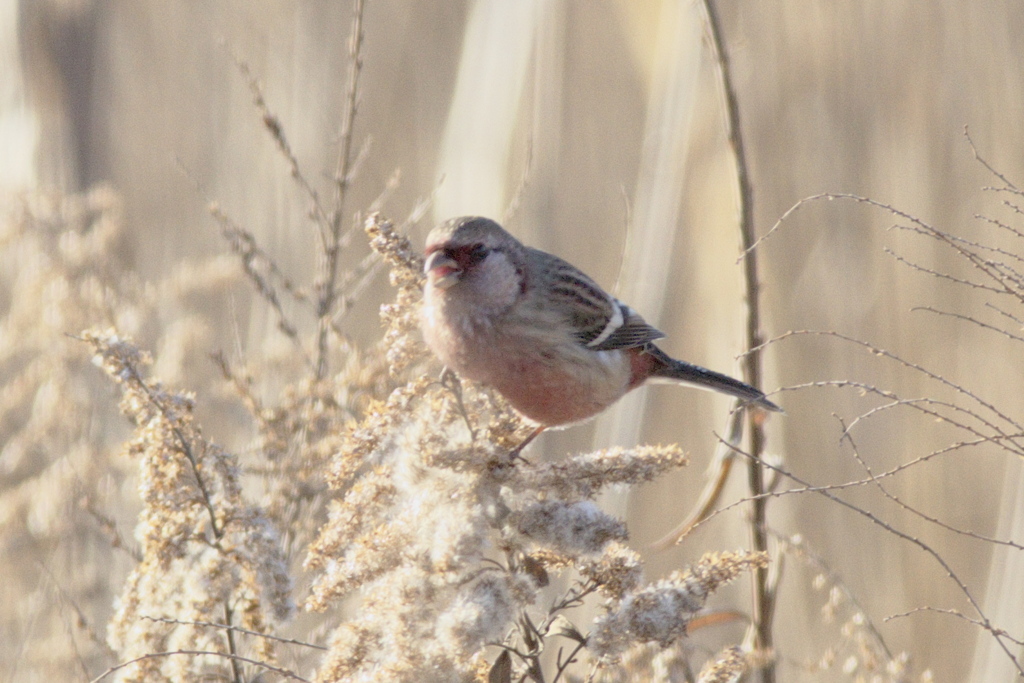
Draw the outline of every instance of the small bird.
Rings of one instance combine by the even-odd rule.
[[[492,220],[481,217],[459,217],[444,222],[427,236],[424,271],[427,277],[420,323],[427,344],[446,366],[460,375],[496,389],[521,414],[540,426],[530,439],[545,428],[569,425],[593,417],[646,380],[671,380],[731,395],[750,405],[770,411],[782,411],[757,388],[717,372],[671,358],[653,342],[665,336],[624,303],[610,295],[580,270],[552,254],[526,246]]]

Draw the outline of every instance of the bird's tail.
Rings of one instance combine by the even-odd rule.
[[[653,344],[644,349],[658,361],[652,376],[682,382],[698,388],[712,390],[732,396],[745,402],[773,412],[784,412],[780,407],[768,399],[762,391],[746,383],[723,374],[699,366],[674,359]]]

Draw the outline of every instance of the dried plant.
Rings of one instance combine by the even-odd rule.
[[[725,650],[721,653],[700,672],[697,683],[736,683],[747,670],[747,662],[740,648],[732,647]]]
[[[317,680],[417,680],[428,670],[435,680],[472,680],[488,666],[484,649],[497,645],[501,653],[491,666],[507,680],[522,676],[544,681],[542,656],[558,633],[577,644],[572,655],[554,665],[560,675],[585,647],[595,659],[612,660],[631,645],[652,641],[668,646],[685,636],[687,622],[702,609],[709,594],[743,570],[764,565],[765,555],[729,554],[708,556],[688,571],[651,586],[642,586],[639,557],[625,546],[626,528],[594,504],[593,499],[607,485],[644,483],[687,462],[676,447],[644,447],[583,454],[561,462],[532,464],[509,454],[531,429],[501,400],[473,385],[458,385],[420,377],[395,390],[388,400],[372,407],[362,422],[352,427],[331,468],[330,484],[345,494],[331,506],[330,517],[310,551],[306,567],[318,574],[307,607],[322,611],[358,589],[362,600],[356,617],[338,629]],[[418,298],[419,262],[388,222],[374,216],[366,223],[374,245],[392,266],[392,281],[400,285],[397,303],[385,307],[392,357],[401,367],[416,362],[407,338]],[[588,637],[566,621],[564,613],[596,592],[606,596],[606,610]],[[568,591],[547,612],[539,607],[540,592],[554,574],[575,569]]]
[[[276,531],[261,510],[243,501],[238,460],[204,438],[193,417],[194,399],[186,394],[171,392],[140,374],[147,357],[130,341],[113,333],[88,331],[83,336],[96,352],[96,361],[123,390],[121,409],[137,428],[134,438],[125,445],[127,454],[139,460],[140,486],[144,504],[136,531],[142,559],[129,576],[110,627],[109,642],[123,660],[138,660],[117,670],[118,681],[172,681],[212,675],[217,670],[234,669],[230,679],[239,680],[239,662],[231,657],[240,654],[234,630],[207,629],[201,622],[218,622],[265,634],[274,622],[288,618],[292,612],[291,581]],[[259,660],[274,663],[271,640],[260,638],[253,646]],[[209,656],[173,656],[177,651],[208,652]]]
[[[66,197],[42,194],[23,196],[12,202],[0,226],[0,244],[3,248],[4,315],[0,322],[0,375],[4,379],[0,393],[0,430],[5,436],[3,446],[5,487],[17,483],[17,491],[8,490],[0,507],[0,528],[26,520],[44,537],[52,531],[58,539],[66,529],[68,518],[59,507],[39,508],[52,497],[36,494],[47,489],[70,493],[87,460],[98,455],[82,424],[66,420],[73,396],[87,402],[92,388],[78,376],[82,364],[73,344],[54,344],[54,339],[98,321],[136,326],[141,307],[132,298],[134,283],[120,276],[118,255],[124,240],[120,201],[112,190],[102,187],[86,194]],[[19,260],[32,263],[33,267],[17,268]]]
[[[105,185],[83,194],[65,196],[41,192],[5,198],[0,215],[0,423],[0,573],[5,578],[0,594],[0,640],[7,655],[18,654],[4,674],[16,677],[19,666],[57,678],[101,663],[109,656],[98,626],[90,620],[91,604],[82,596],[110,594],[104,590],[109,574],[100,563],[90,561],[99,546],[107,558],[111,542],[129,550],[132,543],[120,536],[113,513],[104,510],[102,489],[115,486],[124,478],[123,468],[109,453],[121,430],[115,411],[104,408],[109,396],[103,381],[93,375],[79,345],[65,335],[97,322],[139,329],[149,308],[136,279],[126,275],[126,233],[120,197]],[[51,636],[44,638],[27,638],[27,624]],[[68,644],[80,641],[81,654]]]
[[[583,653],[609,673],[635,648],[677,647],[711,591],[743,569],[763,566],[763,554],[708,556],[689,571],[645,587],[638,553],[628,547],[625,524],[600,509],[593,499],[608,486],[644,483],[687,463],[677,446],[613,449],[537,464],[509,455],[531,429],[497,397],[479,387],[423,375],[427,357],[415,331],[422,276],[417,250],[387,221],[373,214],[365,226],[374,255],[346,271],[341,258],[361,222],[346,215],[347,194],[365,154],[355,152],[353,126],[359,97],[363,4],[356,2],[350,48],[350,71],[333,192],[325,193],[304,171],[255,77],[240,60],[262,121],[311,207],[319,266],[310,284],[292,278],[250,232],[214,203],[210,211],[232,255],[170,265],[166,278],[148,283],[131,273],[117,195],[102,188],[78,197],[27,197],[3,226],[4,256],[46,265],[14,271],[2,331],[9,340],[0,357],[6,381],[0,419],[11,425],[29,411],[34,421],[4,440],[5,465],[8,471],[0,524],[28,527],[58,547],[83,526],[68,524],[67,506],[77,504],[87,511],[85,529],[124,551],[123,563],[132,563],[104,639],[75,599],[82,587],[54,586],[95,645],[88,662],[74,654],[83,673],[105,665],[97,680],[250,680],[272,675],[301,680],[296,668],[278,665],[278,645],[321,646],[274,635],[292,611],[292,586],[305,580],[293,560],[309,546],[306,567],[314,577],[307,607],[338,610],[340,598],[359,593],[358,609],[334,634],[318,680],[409,678],[431,670],[440,679],[531,677],[541,681],[545,668],[561,679],[584,667]],[[197,423],[198,400],[144,374],[151,360],[131,338],[145,337],[155,350],[155,371],[167,381],[183,380],[198,351],[208,352],[215,321],[192,310],[195,300],[245,278],[276,319],[279,338],[245,356],[214,353],[214,361],[253,425],[253,444],[237,457],[208,440]],[[91,419],[61,399],[100,391],[81,367],[81,346],[69,340],[55,358],[52,339],[81,329],[99,364],[122,390],[121,410],[135,428],[123,449],[128,458],[112,457],[120,433],[105,416],[97,440],[87,431]],[[363,350],[351,342],[340,324],[383,261],[398,295],[381,310],[386,332],[380,346]],[[99,482],[113,472],[119,484],[137,484],[141,500],[133,542]],[[567,619],[573,608],[601,598],[604,610],[590,637]],[[553,659],[554,642],[569,642],[571,654]],[[566,583],[548,608],[553,576]],[[103,596],[117,591],[117,572],[110,572]],[[331,619],[302,634],[315,642]],[[269,381],[278,387],[272,402],[261,388]],[[156,308],[172,324],[157,330]],[[214,386],[202,385],[196,395],[219,395]],[[309,648],[292,659],[313,662]],[[103,405],[99,393],[81,403]]]
[[[657,642],[666,647],[686,633],[687,625],[702,609],[708,595],[746,570],[768,566],[768,556],[762,553],[717,553],[707,555],[698,563],[684,572],[677,572],[655,584],[633,592],[624,597],[616,608],[600,618],[590,639],[591,646],[600,654],[615,654],[623,651],[635,642]]]
[[[823,597],[820,609],[822,628],[837,633],[817,659],[804,664],[804,669],[811,674],[827,673],[833,677],[842,676],[855,680],[874,680],[890,683],[908,683],[913,680],[909,652],[893,652],[880,631],[852,591],[826,560],[810,549],[805,539],[798,535],[787,537],[773,533],[780,556],[794,559],[811,571],[813,577],[810,582],[814,595]],[[923,671],[919,680],[924,683],[930,680],[930,671]]]
[[[119,197],[106,187],[71,196],[28,195],[17,199],[0,227],[4,315],[0,321],[1,573],[10,577],[1,634],[18,667],[55,679],[167,681],[215,680],[428,681],[647,681],[719,683],[788,672],[858,681],[930,681],[928,670],[915,677],[909,654],[894,651],[841,576],[798,535],[775,533],[766,524],[769,499],[814,492],[922,551],[945,573],[972,610],[925,607],[891,617],[931,610],[966,622],[994,642],[1021,675],[1023,635],[1003,628],[932,538],[843,497],[847,489],[872,487],[891,508],[941,532],[1016,553],[1022,541],[960,528],[912,506],[890,490],[889,481],[924,463],[984,446],[1018,460],[1024,453],[1022,421],[982,391],[871,344],[830,331],[789,333],[770,342],[792,344],[813,334],[861,349],[931,382],[934,391],[913,399],[860,380],[817,381],[789,389],[853,388],[882,401],[851,420],[839,420],[842,449],[863,468],[863,478],[814,486],[781,459],[767,458],[763,425],[736,415],[722,446],[723,473],[683,534],[735,506],[751,506],[752,551],[713,552],[663,578],[648,578],[623,522],[601,509],[595,498],[610,487],[643,485],[687,464],[677,446],[615,448],[537,462],[516,453],[531,427],[487,389],[438,372],[417,336],[422,261],[405,232],[423,213],[424,202],[397,228],[378,213],[395,182],[363,213],[348,207],[362,160],[353,132],[360,87],[363,3],[356,1],[337,164],[326,188],[304,170],[258,81],[240,60],[260,118],[310,209],[315,266],[308,282],[292,276],[247,228],[215,204],[210,211],[230,254],[168,265],[166,277],[146,282],[133,269]],[[881,208],[900,220],[899,228],[949,250],[974,276],[949,273],[892,252],[899,263],[968,291],[983,303],[976,309],[923,308],[1014,343],[1024,341],[1024,269],[1021,189],[980,160],[995,175],[1006,217],[978,217],[990,233],[967,237],[931,225],[887,204],[852,195],[823,195]],[[753,217],[737,104],[714,4],[704,3],[724,86],[728,136],[737,160],[748,302],[746,376],[759,383],[761,339]],[[244,281],[277,324],[263,346],[212,355],[220,372],[188,377],[195,358],[211,352],[218,319],[195,312],[194,301]],[[885,471],[875,472],[853,438],[867,422],[901,409],[954,428],[959,439]],[[814,572],[797,590],[820,597],[822,619],[812,627],[826,646],[799,663],[773,635],[775,621],[796,619],[779,600],[783,557]],[[708,606],[709,596],[745,572],[754,577],[752,607],[721,619],[750,627],[742,646],[694,644],[693,631],[723,615]],[[386,266],[395,295],[382,309],[382,342],[360,347],[349,336],[353,306]],[[196,412],[223,396],[247,423],[249,445],[232,454],[203,435]],[[68,333],[81,330],[98,363],[121,389],[121,409],[134,429],[117,457],[125,429],[109,409],[109,393]],[[731,461],[747,460],[750,495],[715,512]],[[344,267],[362,227],[373,253]],[[318,614],[293,615],[293,601]],[[153,379],[143,345],[154,349]]]
[[[793,390],[832,388],[850,389],[882,400],[851,419],[838,418],[841,444],[863,471],[863,478],[838,484],[815,486],[784,464],[757,458],[761,465],[797,485],[792,489],[770,490],[757,497],[761,500],[812,491],[853,512],[901,541],[924,551],[965,600],[969,610],[926,607],[891,615],[888,620],[922,612],[947,614],[976,626],[992,640],[992,651],[1007,658],[1012,669],[1024,677],[1024,662],[1016,653],[1024,642],[1023,634],[1013,634],[998,625],[976,590],[955,568],[941,540],[907,530],[908,521],[920,520],[933,530],[997,548],[1024,549],[1019,540],[988,535],[958,527],[911,504],[894,492],[894,480],[933,460],[974,453],[986,447],[1016,460],[1024,456],[1020,441],[1024,426],[1013,414],[985,395],[986,391],[957,380],[942,369],[932,369],[872,343],[833,331],[798,330],[778,336],[765,344],[791,343],[811,335],[853,346],[922,378],[931,388],[925,396],[909,398],[869,382],[845,379],[812,382],[787,388]],[[967,140],[977,161],[1002,184],[984,189],[1000,197],[1008,219],[976,214],[979,228],[976,236],[966,237],[936,226],[889,204],[852,194],[826,194],[809,197],[791,207],[762,240],[773,235],[799,207],[820,200],[846,200],[880,209],[900,221],[892,228],[931,240],[947,249],[975,275],[954,274],[919,264],[892,249],[886,250],[898,263],[918,272],[972,292],[978,312],[957,312],[924,305],[913,309],[967,323],[984,332],[997,334],[1012,343],[1024,341],[1018,329],[1024,319],[1020,248],[1023,192],[979,155],[968,135]],[[837,671],[853,680],[912,681],[909,653],[892,654],[879,632],[834,571],[822,572],[815,580],[815,589],[829,589],[822,613],[829,621],[845,610],[847,618],[840,623],[839,637],[808,670]],[[858,446],[855,435],[870,422],[899,413],[903,417],[920,417],[952,428],[956,437],[951,442],[878,473]],[[904,515],[890,518],[844,498],[844,490],[869,487]],[[828,565],[792,538],[779,540],[779,553],[793,554],[822,569]],[[725,446],[753,461],[753,456],[724,441]],[[920,671],[920,681],[932,681],[931,670]]]

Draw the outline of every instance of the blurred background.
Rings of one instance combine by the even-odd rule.
[[[663,347],[675,356],[738,376],[745,320],[735,169],[725,135],[722,94],[700,7],[684,0],[495,0],[431,2],[367,0],[354,143],[361,161],[344,210],[365,211],[390,187],[381,210],[399,222],[429,199],[429,211],[409,228],[417,246],[435,221],[469,212],[495,217],[526,242],[563,256],[609,287],[668,335]],[[112,2],[81,0],[9,0],[0,5],[0,189],[11,212],[83,198],[80,213],[113,213],[123,229],[108,255],[154,306],[133,332],[154,351],[162,379],[198,394],[204,428],[213,439],[241,452],[253,436],[239,410],[210,386],[216,374],[207,354],[222,348],[245,355],[281,342],[273,312],[240,281],[164,304],[160,284],[183,276],[182,265],[227,253],[210,202],[247,230],[295,282],[308,285],[317,254],[309,203],[266,127],[240,63],[259,84],[307,179],[329,197],[341,139],[353,8],[351,2]],[[800,199],[823,192],[856,194],[884,202],[948,233],[1023,255],[1018,236],[976,218],[978,213],[1024,224],[987,186],[1003,185],[974,158],[965,127],[982,157],[1011,181],[1024,183],[1024,7],[1020,3],[888,0],[784,0],[719,3],[740,108],[760,236]],[[81,632],[102,631],[132,558],[111,552],[100,518],[130,537],[138,502],[130,486],[65,449],[87,435],[118,469],[116,452],[129,431],[112,413],[116,398],[110,387],[84,390],[83,421],[66,441],[29,441],[23,432],[45,406],[46,367],[87,360],[87,352],[62,335],[102,321],[58,319],[36,330],[32,347],[11,320],[46,319],[51,293],[39,280],[39,304],[18,295],[17,283],[50,266],[16,251],[8,229],[0,275],[0,312],[7,320],[0,378],[6,384],[0,420],[0,677],[89,679],[111,663]],[[913,269],[899,259],[963,279],[977,272],[940,241],[889,227],[910,222],[854,201],[817,201],[801,207],[759,249],[765,338],[796,330],[828,330],[872,343],[967,388],[1011,418],[1024,411],[1019,341],[921,306],[981,317],[997,294]],[[1016,670],[990,634],[956,616],[924,612],[886,621],[886,617],[927,606],[976,615],[947,572],[921,549],[821,496],[803,492],[770,501],[770,523],[784,537],[795,535],[842,580],[894,652],[909,652],[914,671],[932,670],[936,681],[1012,681]],[[1024,635],[1022,460],[989,445],[945,453],[885,480],[891,494],[944,524],[1019,544],[1011,547],[956,533],[909,513],[870,485],[839,494],[940,552],[998,628]],[[693,460],[684,472],[604,501],[627,518],[635,547],[647,548],[688,514],[728,418],[729,400],[702,392],[660,385],[646,388],[594,423],[547,435],[535,448],[549,457],[612,445],[678,441]],[[866,472],[840,438],[843,427],[885,400],[850,388],[808,387],[771,394],[788,412],[768,423],[768,451],[808,483],[823,485],[862,480]],[[839,379],[865,383],[907,398],[964,396],[916,370],[834,337],[796,336],[767,346],[765,390]],[[775,620],[781,680],[838,680],[841,669],[814,670],[845,637],[823,608],[832,598],[813,586],[820,569],[796,557],[786,561]],[[852,431],[860,456],[877,474],[970,437],[909,409],[866,419]],[[742,506],[701,527],[671,551],[644,550],[654,579],[711,550],[749,546]],[[376,310],[392,291],[380,275],[349,312],[349,334],[367,347],[381,336]],[[168,331],[195,315],[209,321],[186,345],[166,343]],[[370,251],[357,233],[341,259],[355,269]],[[749,611],[749,585],[740,582],[721,603]],[[735,472],[723,501],[743,498],[746,475]],[[1000,327],[1020,332],[1019,318],[999,317]],[[743,627],[726,626],[734,643]]]

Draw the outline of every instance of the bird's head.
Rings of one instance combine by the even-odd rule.
[[[522,246],[517,239],[492,220],[480,217],[461,217],[449,220],[437,227],[427,236],[424,270],[430,287],[446,290],[462,282],[476,282],[475,287],[497,287],[511,274],[519,274],[515,262]]]

